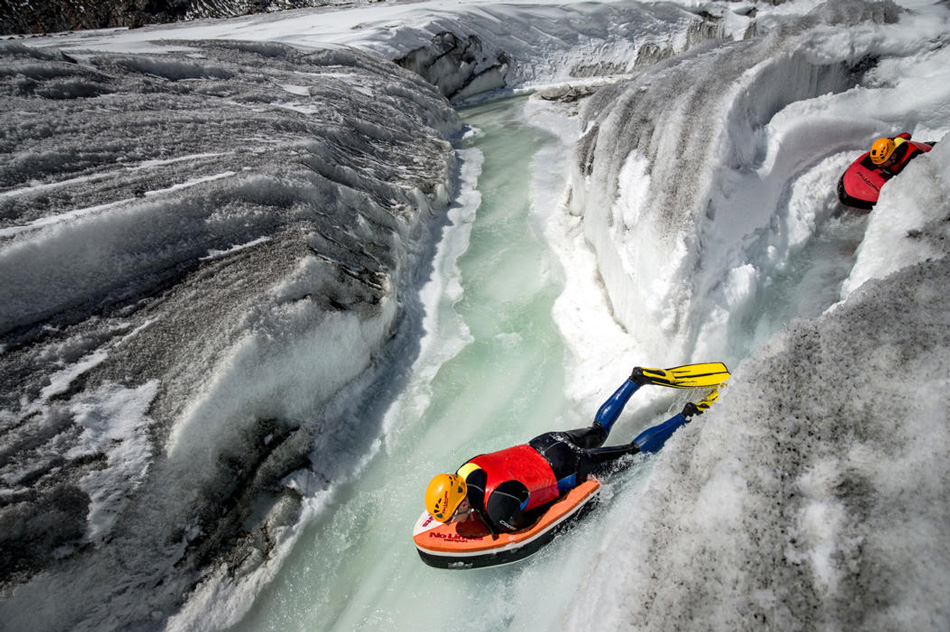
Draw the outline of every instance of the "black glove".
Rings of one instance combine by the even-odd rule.
[[[633,368],[631,375],[629,379],[631,381],[638,386],[642,386],[648,383],[648,381],[643,374],[643,369],[638,366]]]
[[[689,418],[693,416],[702,414],[705,409],[698,406],[694,403],[688,402],[684,407],[681,414],[685,417]]]

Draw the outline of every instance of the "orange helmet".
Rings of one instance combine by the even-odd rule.
[[[870,151],[870,156],[873,163],[877,165],[885,163],[892,155],[896,147],[894,140],[887,138],[881,138],[874,142]]]
[[[467,494],[467,486],[464,480],[460,476],[449,474],[439,474],[433,478],[429,484],[425,493],[425,508],[437,521],[445,523],[450,519]]]

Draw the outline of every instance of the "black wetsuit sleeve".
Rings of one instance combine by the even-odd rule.
[[[922,153],[915,148],[912,148],[910,144],[906,142],[900,145],[894,152],[892,158],[896,161],[893,167],[886,169],[887,172],[892,176],[898,175],[907,165],[914,156],[914,154]],[[911,153],[911,157],[907,158],[908,153]]]
[[[484,492],[487,480],[487,476],[485,471],[479,468],[474,470],[465,476],[465,480],[467,487],[467,496],[474,509],[479,510],[484,509]]]
[[[531,512],[530,516],[523,512],[522,507],[526,505],[529,494],[525,485],[518,481],[506,481],[497,486],[489,497],[485,509],[485,513],[492,526],[500,531],[515,531],[529,526],[536,516]]]

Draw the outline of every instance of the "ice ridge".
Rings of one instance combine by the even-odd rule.
[[[90,53],[69,56],[10,43],[0,44],[0,144],[0,437],[0,579],[6,587],[21,582],[16,610],[4,600],[0,619],[17,629],[83,629],[154,625],[174,610],[210,560],[229,555],[253,567],[300,512],[299,494],[280,480],[289,473],[313,462],[314,478],[339,476],[337,461],[311,452],[316,435],[333,432],[338,421],[321,416],[323,405],[374,363],[374,355],[400,328],[401,288],[417,284],[435,220],[451,195],[455,166],[449,138],[459,128],[458,116],[431,85],[386,61],[347,49],[302,52],[277,43],[191,42],[166,55]],[[92,591],[44,609],[21,606],[68,594],[77,583]]]

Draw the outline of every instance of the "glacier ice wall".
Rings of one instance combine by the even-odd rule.
[[[707,41],[684,54],[655,64],[629,81],[601,89],[587,104],[573,167],[571,212],[583,217],[585,234],[597,253],[599,268],[617,320],[638,339],[654,362],[675,362],[689,356],[698,346],[708,353],[742,355],[729,346],[729,324],[741,320],[727,316],[742,310],[756,281],[747,265],[753,249],[781,259],[794,244],[787,237],[796,216],[789,210],[790,186],[812,166],[871,132],[867,125],[826,117],[810,129],[778,130],[769,126],[791,104],[849,90],[859,83],[875,58],[875,51],[861,36],[864,26],[893,23],[899,14],[896,5],[854,2],[824,5],[807,16],[770,23],[760,19],[760,38],[730,42]],[[851,45],[831,44],[843,23],[853,26]]]
[[[593,78],[626,74],[678,53],[707,38],[741,37],[751,21],[723,11],[693,11],[673,4],[645,4],[637,2],[617,2],[546,6],[487,4],[460,14],[434,12],[419,23],[409,23],[375,37],[362,37],[358,45],[390,58],[424,77],[454,101],[461,101],[493,90],[518,88],[543,83],[589,80]]]
[[[142,45],[152,33],[62,36],[73,57],[12,46],[3,50],[2,79],[4,127],[0,199],[0,258],[4,265],[2,363],[0,534],[8,577],[27,582],[0,606],[1,620],[22,628],[159,627],[212,559],[237,578],[253,571],[273,547],[285,542],[301,506],[294,487],[318,497],[343,466],[370,453],[353,412],[334,399],[332,413],[320,413],[324,399],[375,359],[372,350],[395,330],[401,286],[419,251],[420,213],[445,197],[448,147],[440,140],[456,126],[454,115],[432,89],[385,63],[344,50],[302,54],[270,43],[164,43],[173,56],[101,54],[81,50],[83,43],[114,37]],[[940,130],[946,99],[938,92],[911,107],[882,96],[910,84],[924,93],[932,72],[912,73],[923,40],[941,61],[946,24],[898,37],[881,31],[897,19],[894,4],[847,1],[827,5],[806,19],[747,20],[713,5],[693,9],[623,2],[552,8],[483,5],[405,27],[386,20],[348,31],[364,50],[431,65],[433,40],[452,32],[458,41],[479,43],[429,79],[475,79],[442,91],[462,99],[482,89],[639,73],[628,82],[604,89],[591,100],[573,183],[573,211],[582,217],[618,318],[657,362],[685,360],[693,349],[718,354],[734,322],[728,315],[751,305],[764,265],[781,259],[814,228],[814,199],[799,199],[799,188],[831,191],[826,178],[881,129]],[[618,627],[630,624],[628,598],[653,608],[658,592],[626,557],[605,569],[624,589],[592,580],[579,601],[579,618],[589,595]],[[805,510],[801,528],[813,542],[790,555],[813,564],[822,581],[840,581],[819,530],[842,513],[820,507]],[[902,252],[939,248],[940,219],[908,226]],[[704,492],[702,507],[742,507],[729,472]],[[882,252],[862,247],[848,293],[884,271]],[[702,585],[680,584],[697,622],[721,613]],[[689,525],[696,503],[668,492],[656,512]],[[647,538],[661,567],[682,545],[659,525]],[[703,44],[682,59],[670,57],[710,36],[740,39],[758,24],[761,40]],[[243,23],[201,25],[175,33],[201,40]],[[241,34],[313,44],[304,25],[293,35],[247,29]],[[765,410],[766,387],[749,396],[754,410]],[[754,552],[728,550],[715,559],[754,559]],[[655,490],[669,484],[667,466],[658,464]],[[652,614],[655,627],[688,620]],[[833,192],[817,213],[834,213]],[[687,562],[668,585],[692,573]],[[487,17],[476,29],[464,25],[479,15]]]
[[[72,56],[10,43],[0,47],[0,107],[3,111],[0,168],[0,463],[0,577],[4,583],[25,582],[0,608],[0,618],[17,629],[106,628],[160,621],[176,607],[207,561],[223,557],[233,569],[257,565],[300,511],[299,495],[281,479],[296,469],[312,466],[314,479],[339,477],[340,464],[322,436],[349,435],[354,420],[320,414],[331,397],[364,372],[399,328],[403,287],[423,268],[434,213],[449,200],[455,157],[446,139],[458,129],[458,116],[429,84],[390,63],[349,49],[303,53],[276,43],[192,42],[167,55],[76,53]]]
[[[105,627],[164,621],[211,563],[236,576],[254,572],[273,549],[291,540],[303,505],[297,488],[313,499],[365,457],[374,434],[359,428],[360,411],[340,400],[341,389],[362,374],[353,388],[386,391],[369,386],[375,354],[393,334],[409,298],[398,291],[425,255],[425,215],[447,200],[452,156],[444,139],[457,128],[456,116],[424,80],[380,60],[341,48],[304,53],[267,42],[205,41],[207,27],[197,27],[191,41],[140,42],[156,36],[145,31],[64,36],[55,50],[5,44],[1,69],[5,126],[0,198],[0,322],[3,398],[0,415],[6,446],[3,458],[4,581],[21,582],[16,599],[0,605],[4,618],[25,628]],[[430,63],[424,48],[450,27],[475,44],[427,75],[447,95],[461,99],[494,88],[628,71],[724,31],[703,18],[672,5],[620,4],[563,8],[485,6],[457,21],[446,16],[392,32],[387,26],[358,33],[361,48],[393,57],[415,53],[418,71]],[[37,618],[31,614],[50,592],[67,595]],[[99,50],[155,49],[167,54],[95,53]]]
[[[905,195],[928,206],[931,217],[917,233],[902,236],[908,248],[924,243],[933,257],[861,286],[845,303],[817,319],[796,322],[768,344],[759,355],[742,363],[716,408],[670,443],[641,496],[630,501],[630,521],[603,545],[606,550],[623,550],[624,556],[602,556],[591,576],[612,578],[609,591],[595,581],[578,595],[570,616],[572,629],[587,629],[586,621],[595,616],[604,628],[666,630],[751,629],[945,629],[950,621],[946,598],[950,553],[944,527],[950,515],[947,482],[950,478],[950,428],[947,423],[950,364],[950,260],[948,254],[947,206],[929,207],[926,193],[918,198],[908,189]],[[950,175],[950,152],[944,152],[937,165],[943,179]],[[946,202],[949,190],[933,181]]]
[[[731,10],[721,5],[693,6],[668,3],[646,4],[631,0],[602,3],[570,3],[561,5],[490,3],[443,5],[437,2],[383,4],[346,11],[321,10],[273,14],[264,19],[255,17],[188,23],[123,31],[99,31],[57,34],[56,38],[33,41],[31,46],[54,46],[63,50],[133,50],[155,52],[168,49],[167,41],[192,40],[252,40],[262,42],[279,41],[310,50],[346,45],[395,62],[421,75],[453,101],[459,102],[502,89],[512,90],[562,82],[600,83],[628,74],[683,51],[707,39],[741,39],[756,33],[755,12],[744,6]]]
[[[673,62],[684,75],[698,67],[717,73],[703,91],[686,88],[685,103],[664,82],[676,80],[662,63],[629,84],[596,94],[587,110],[587,130],[575,164],[573,211],[583,219],[617,318],[653,357],[673,360],[728,349],[728,342],[755,332],[735,332],[745,307],[765,308],[756,295],[771,267],[776,268],[831,215],[843,213],[833,198],[833,184],[845,166],[882,131],[913,130],[915,138],[941,142],[885,186],[857,252],[841,253],[852,263],[837,303],[813,318],[794,321],[763,345],[732,357],[744,358],[714,409],[673,438],[656,460],[648,484],[625,497],[600,545],[601,553],[569,610],[565,629],[589,629],[591,619],[606,629],[692,630],[945,629],[950,622],[946,599],[950,552],[943,528],[948,516],[948,372],[950,342],[947,313],[950,176],[947,59],[950,54],[946,10],[920,14],[846,2],[826,4],[801,20],[784,21],[760,43],[743,42],[697,50]],[[749,62],[745,70],[729,49],[743,50]],[[759,44],[773,47],[766,59],[757,56]],[[649,98],[656,89],[669,100]]]

